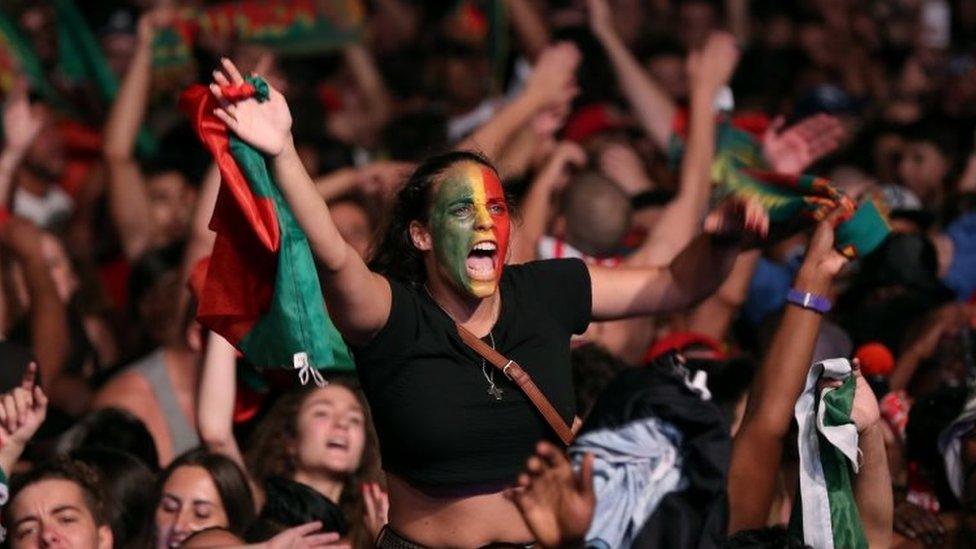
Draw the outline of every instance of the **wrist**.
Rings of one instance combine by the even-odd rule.
[[[807,266],[802,266],[795,279],[793,287],[799,291],[822,295],[826,295],[829,291],[832,281],[832,276],[815,268]]]

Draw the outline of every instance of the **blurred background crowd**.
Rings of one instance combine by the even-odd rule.
[[[392,195],[417,163],[468,138],[527,90],[546,99],[530,121],[512,132],[493,157],[520,213],[511,262],[565,256],[613,266],[633,259],[667,265],[699,227],[708,190],[682,188],[673,148],[685,122],[694,72],[687,59],[719,29],[732,33],[740,55],[718,109],[759,141],[767,163],[778,172],[822,176],[855,200],[873,200],[888,217],[893,233],[877,251],[846,266],[828,292],[836,305],[821,327],[813,357],[857,356],[879,402],[894,496],[896,544],[971,547],[976,537],[976,435],[964,428],[952,467],[939,433],[976,412],[976,4],[974,0],[290,0],[236,3],[189,0],[4,0],[0,8],[0,89],[4,96],[0,177],[0,386],[10,407],[0,414],[0,466],[27,477],[17,499],[43,479],[71,479],[88,493],[108,493],[93,516],[119,547],[179,546],[194,532],[217,526],[254,542],[313,533],[286,529],[315,520],[331,523],[345,543],[366,547],[385,521],[383,481],[368,412],[349,367],[331,372],[326,389],[297,389],[293,372],[258,376],[227,343],[194,322],[193,270],[214,244],[210,222],[220,177],[176,101],[188,84],[208,82],[223,56],[263,76],[289,100],[297,150],[344,238],[366,257]],[[752,378],[766,356],[810,236],[801,231],[742,253],[721,289],[692,310],[672,316],[593,324],[573,348],[579,414],[584,415],[613,374],[671,351],[684,352],[708,371],[711,392],[735,431]],[[780,471],[783,487],[768,524],[788,520],[797,459],[788,452]],[[4,510],[8,541],[31,538],[14,505]],[[46,399],[34,396],[32,361]]]

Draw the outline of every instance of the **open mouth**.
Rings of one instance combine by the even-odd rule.
[[[344,438],[333,437],[326,440],[326,449],[344,450],[348,450],[349,446],[348,441]]]
[[[474,280],[489,281],[494,279],[496,260],[498,249],[497,244],[493,241],[482,241],[475,244],[469,253],[465,263],[468,276]]]

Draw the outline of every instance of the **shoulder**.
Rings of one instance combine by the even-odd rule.
[[[506,266],[505,274],[514,279],[539,279],[544,280],[550,277],[560,277],[588,275],[588,268],[585,262],[578,258],[566,258],[546,259],[527,262],[522,264]]]
[[[96,392],[93,402],[93,408],[117,407],[126,409],[136,413],[147,409],[152,401],[152,388],[150,382],[133,366],[128,366],[110,379]]]

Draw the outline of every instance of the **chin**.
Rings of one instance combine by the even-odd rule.
[[[493,296],[498,290],[498,280],[492,280],[490,281],[470,281],[468,287],[468,291],[472,296],[483,299]]]

